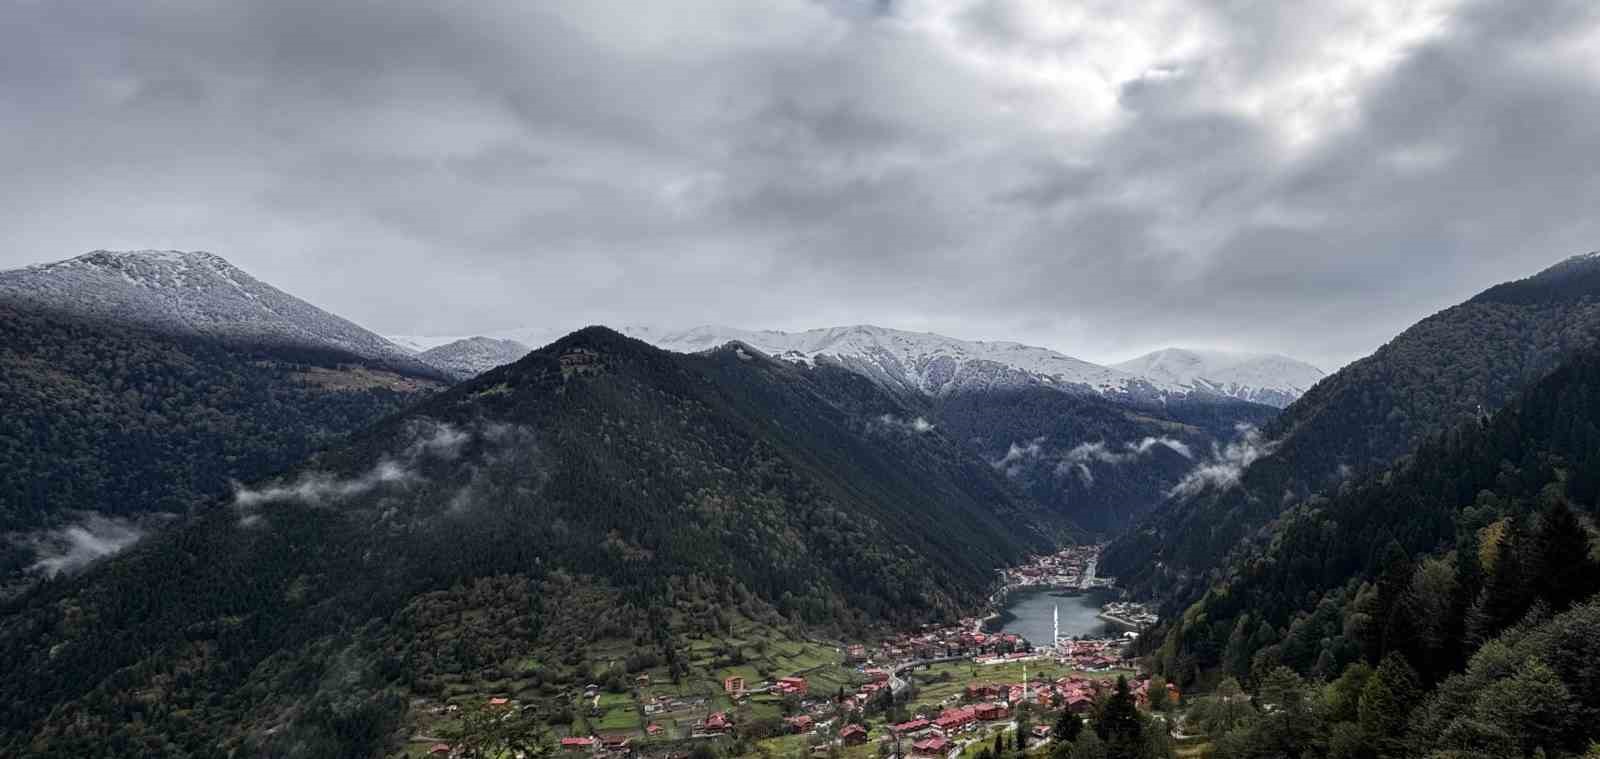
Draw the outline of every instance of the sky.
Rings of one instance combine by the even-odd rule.
[[[1370,352],[1418,318],[1600,244],[1600,2],[1574,1],[922,0],[778,0],[362,2],[307,0],[124,3],[0,0],[0,268],[57,260],[99,248],[207,249],[290,292],[384,334],[461,334],[594,323],[794,329],[860,323],[1043,345],[1090,360],[1115,361],[1168,345],[1282,352],[1330,369]]]

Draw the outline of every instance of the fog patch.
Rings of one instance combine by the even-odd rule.
[[[936,429],[934,425],[921,416],[917,416],[909,420],[900,418],[888,413],[879,416],[876,420],[878,424],[885,428],[917,434],[923,434]]]
[[[50,577],[66,574],[74,574],[96,561],[116,554],[135,544],[149,533],[130,520],[90,513],[75,524],[33,533],[14,539],[18,543],[33,549],[37,558],[27,571]]]
[[[1004,472],[1007,477],[1017,477],[1021,472],[1023,467],[1028,461],[1038,459],[1043,453],[1043,445],[1046,436],[1040,436],[1024,443],[1012,442],[1008,447],[1007,453],[1000,459],[990,462],[993,467]]]
[[[1187,498],[1211,488],[1225,490],[1238,484],[1244,470],[1261,457],[1271,454],[1277,445],[1276,441],[1262,441],[1259,429],[1247,424],[1240,424],[1235,427],[1240,437],[1220,448],[1213,444],[1212,456],[1185,475],[1168,493],[1169,498]]]

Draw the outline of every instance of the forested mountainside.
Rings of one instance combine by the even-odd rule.
[[[1156,668],[1185,682],[1235,678],[1269,694],[1265,701],[1295,711],[1294,721],[1275,714],[1232,729],[1238,734],[1218,743],[1221,757],[1255,756],[1266,745],[1286,756],[1451,757],[1573,756],[1600,739],[1600,603],[1589,601],[1600,588],[1593,529],[1600,486],[1600,349],[1581,353],[1491,418],[1470,421],[1430,440],[1393,469],[1327,498],[1315,498],[1283,514],[1266,542],[1237,554],[1204,597],[1150,638]],[[1331,683],[1319,694],[1300,677]],[[1285,692],[1298,693],[1293,704],[1279,703]]]
[[[1170,598],[1192,600],[1207,586],[1207,571],[1216,567],[1240,540],[1256,532],[1292,503],[1381,469],[1427,438],[1460,422],[1493,411],[1600,336],[1600,256],[1573,257],[1530,278],[1492,288],[1462,304],[1424,319],[1369,356],[1321,381],[1262,430],[1260,447],[1239,476],[1196,496],[1171,500],[1107,550],[1106,567],[1142,592],[1160,592]]]
[[[933,418],[950,435],[973,449],[1040,503],[1052,508],[1084,529],[1107,535],[1124,530],[1158,503],[1192,471],[1242,435],[1239,424],[1260,425],[1272,419],[1278,411],[1270,406],[1224,398],[1177,399],[1161,405],[1132,405],[1040,387],[959,393],[937,400]]]
[[[225,344],[209,337],[171,335],[35,308],[0,304],[0,535],[0,573],[9,578],[54,553],[49,534],[34,531],[80,522],[88,512],[110,518],[182,512],[228,492],[232,481],[258,479],[301,461],[313,452],[445,385],[430,377],[408,376],[369,366],[358,357],[333,351]]]
[[[683,672],[692,636],[735,613],[803,628],[841,629],[952,618],[979,605],[995,581],[994,568],[1046,547],[1063,526],[1014,490],[998,474],[867,380],[843,370],[772,362],[736,345],[699,357],[671,354],[601,328],[589,328],[414,406],[278,478],[252,486],[75,578],[43,586],[15,603],[0,620],[0,659],[11,664],[0,684],[0,753],[79,757],[103,754],[367,756],[392,744],[412,696],[429,695],[465,674],[516,678],[527,702],[552,704],[563,686],[605,675],[587,658],[595,641],[608,640],[617,658],[650,657]]]

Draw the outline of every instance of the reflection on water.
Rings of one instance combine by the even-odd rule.
[[[1089,593],[1066,597],[1058,596],[1042,591],[1013,592],[1002,614],[1001,632],[1018,634],[1036,646],[1047,646],[1051,643],[1053,610],[1059,608],[1061,638],[1084,637],[1102,638],[1119,636],[1128,628],[1097,618],[1105,598],[1102,594]]]

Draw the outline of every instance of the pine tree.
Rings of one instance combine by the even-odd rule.
[[[1052,737],[1058,742],[1072,743],[1076,741],[1083,731],[1083,723],[1081,718],[1067,710],[1063,710],[1052,730]]]
[[[1129,687],[1125,676],[1119,676],[1115,688],[1095,726],[1097,735],[1105,741],[1108,759],[1138,759],[1144,752],[1143,721]]]
[[[1551,610],[1558,613],[1595,592],[1597,569],[1591,559],[1587,532],[1569,507],[1564,497],[1556,494],[1549,499],[1549,504],[1540,516],[1530,558],[1534,564],[1531,581],[1533,591],[1550,605]]]
[[[1497,633],[1518,621],[1529,608],[1533,600],[1527,590],[1527,577],[1524,569],[1523,544],[1516,520],[1507,520],[1496,549],[1493,563],[1478,600],[1469,614],[1468,636],[1473,648],[1494,637]]]
[[[1421,686],[1416,672],[1404,658],[1395,652],[1384,658],[1363,689],[1358,706],[1359,722],[1364,731],[1376,741],[1380,756],[1404,756],[1401,741],[1408,727],[1408,717],[1422,695]]]

